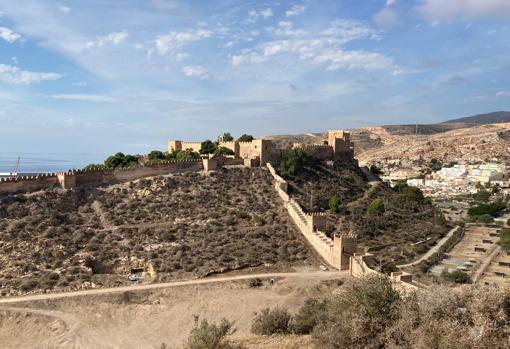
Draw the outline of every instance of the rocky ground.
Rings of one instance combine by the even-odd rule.
[[[114,286],[130,284],[128,277],[135,268],[144,272],[145,281],[149,282],[202,277],[227,271],[254,268],[261,270],[286,270],[298,267],[321,264],[290,220],[272,186],[272,179],[266,169],[254,169],[231,169],[209,174],[191,173],[146,179],[126,184],[96,189],[79,189],[72,191],[50,190],[25,196],[7,196],[0,198],[0,290],[2,296],[38,292]]]

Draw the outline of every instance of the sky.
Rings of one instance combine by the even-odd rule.
[[[510,109],[510,0],[312,0],[290,1],[210,0],[22,0],[0,0],[0,152],[74,153],[78,154],[145,153],[153,149],[165,149],[167,139],[199,140],[214,139],[221,133],[264,135],[315,132],[336,129],[407,123],[430,123],[478,113]]]

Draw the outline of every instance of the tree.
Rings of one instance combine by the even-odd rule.
[[[138,164],[138,158],[132,155],[125,155],[121,152],[119,152],[114,155],[109,157],[105,160],[105,167],[113,169],[114,168],[130,167]]]
[[[473,194],[472,195],[473,199],[480,202],[487,202],[491,195],[492,194],[488,191],[484,189],[480,190],[477,193]]]
[[[376,165],[374,164],[370,166],[370,169],[369,169],[372,174],[376,175],[380,175],[384,174],[383,171]]]
[[[238,141],[241,142],[250,142],[254,140],[254,137],[252,135],[246,134],[244,134],[238,138]]]
[[[285,152],[281,161],[279,170],[282,177],[286,178],[293,177],[306,160],[310,158],[309,154],[305,150],[301,149],[292,149],[292,150]]]
[[[430,162],[429,166],[430,170],[435,171],[437,171],[441,170],[442,166],[443,166],[441,161],[437,159],[433,158]]]
[[[182,150],[177,152],[175,158],[177,160],[183,161],[188,160],[200,159],[200,154],[196,152],[195,152],[191,149],[185,149],[187,150]]]
[[[165,156],[163,152],[156,150],[152,150],[148,155],[148,159],[154,161],[161,160],[165,160]]]
[[[102,164],[90,164],[86,166],[81,170],[84,171],[88,171],[92,170],[100,168],[99,169],[106,167]]]
[[[498,243],[501,247],[503,250],[510,251],[510,230],[509,228],[505,228],[500,231],[500,240]]]
[[[368,214],[371,215],[379,215],[384,213],[385,211],[385,207],[384,202],[382,198],[379,198],[372,201],[368,208]]]
[[[329,205],[330,209],[333,213],[337,213],[340,211],[340,207],[342,203],[341,199],[338,196],[334,195],[329,199]]]
[[[231,133],[226,132],[222,135],[218,137],[218,142],[231,142],[235,140],[231,134]]]
[[[210,140],[207,140],[201,143],[201,147],[199,151],[200,154],[204,155],[209,154],[213,154],[216,149],[216,145]]]
[[[235,155],[234,151],[229,148],[220,146],[216,150],[215,148],[214,155],[216,156],[220,156]]]

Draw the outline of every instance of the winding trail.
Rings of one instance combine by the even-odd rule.
[[[342,277],[349,276],[349,271],[313,271],[311,272],[268,273],[250,274],[226,277],[209,278],[161,283],[136,285],[111,288],[105,288],[68,292],[31,295],[18,297],[0,298],[0,305],[44,300],[52,300],[66,298],[110,294],[126,292],[132,292],[157,289],[192,285],[196,285],[246,280],[254,278],[261,278],[263,279],[281,277],[300,277],[312,279],[314,278],[321,279],[331,279],[337,277]],[[4,309],[1,305],[0,309]]]
[[[453,228],[434,246],[421,257],[413,262],[396,266],[399,268],[404,268],[413,266],[418,264],[426,260],[436,253],[460,227],[461,226],[457,226]]]

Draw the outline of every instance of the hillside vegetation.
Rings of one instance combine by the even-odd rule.
[[[272,186],[272,179],[267,170],[259,169],[231,169],[209,174],[191,173],[146,179],[102,189],[80,189],[69,191],[51,190],[26,196],[8,196],[0,199],[0,293],[4,295],[54,289],[64,290],[125,284],[131,269],[142,269],[150,274],[149,280],[158,281],[180,278],[202,277],[210,274],[251,267],[269,267],[281,269],[318,263],[315,257],[291,222]]]
[[[290,185],[289,195],[297,200],[306,211],[321,212],[329,212],[327,233],[331,235],[351,231],[356,232],[361,246],[381,257],[383,264],[393,261],[398,263],[413,259],[419,254],[424,252],[447,232],[449,228],[443,216],[423,195],[419,189],[403,186],[392,188],[383,183],[368,183],[360,169],[353,163],[346,161],[337,161],[334,166],[328,166],[323,163],[309,159],[296,171],[295,175],[287,179]],[[423,243],[411,245],[418,242]]]

